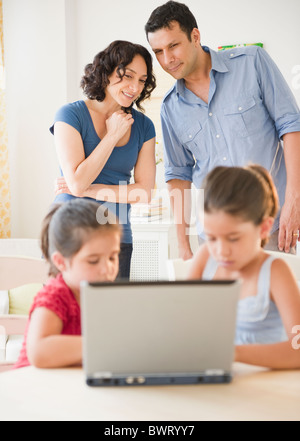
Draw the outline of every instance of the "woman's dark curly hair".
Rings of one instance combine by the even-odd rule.
[[[140,110],[143,110],[141,104],[145,99],[149,98],[156,85],[156,80],[153,71],[152,57],[146,48],[141,45],[125,41],[118,40],[113,42],[104,50],[97,54],[94,58],[93,63],[89,64],[85,67],[84,74],[81,80],[80,86],[81,86],[85,95],[90,99],[94,99],[101,102],[105,99],[106,93],[106,88],[109,83],[109,78],[116,68],[121,81],[125,74],[125,67],[132,62],[133,58],[137,55],[141,55],[145,61],[147,68],[147,77],[144,88],[140,96],[135,102],[137,106]],[[132,105],[126,109],[130,112]]]

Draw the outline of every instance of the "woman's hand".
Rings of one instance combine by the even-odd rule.
[[[119,110],[119,111],[114,112],[106,121],[107,134],[114,137],[115,141],[116,144],[127,132],[132,125],[134,121],[134,120],[131,114],[126,114],[123,110]]]
[[[64,177],[60,177],[55,180],[55,187],[54,192],[55,190],[55,195],[64,194],[72,194],[70,190],[69,189]]]
[[[131,114],[126,114],[124,111],[120,110],[113,113],[106,121],[106,133],[99,143],[87,158],[84,149],[82,137],[78,131],[69,125],[63,122],[59,122],[55,123],[55,141],[60,167],[68,183],[62,178],[58,179],[55,184],[55,195],[66,193],[78,197],[82,197],[102,171],[110,156],[113,150],[119,141],[130,129],[134,121]]]

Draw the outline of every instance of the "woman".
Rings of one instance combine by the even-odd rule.
[[[130,264],[132,252],[132,234],[129,215],[131,203],[150,201],[155,182],[155,130],[152,121],[139,111],[133,108],[134,103],[142,111],[141,103],[150,96],[156,85],[150,53],[143,46],[124,41],[114,41],[106,49],[95,56],[93,63],[86,66],[81,86],[87,99],[64,105],[56,114],[54,123],[50,130],[54,136],[62,177],[57,180],[55,202],[61,202],[77,197],[91,198],[103,203],[118,216],[123,232],[121,248],[119,277],[128,279],[130,274]],[[129,184],[133,169],[134,183]]]

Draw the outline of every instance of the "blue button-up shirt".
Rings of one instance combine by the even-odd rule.
[[[284,201],[286,182],[286,171],[283,150],[280,140],[285,133],[300,131],[300,112],[294,97],[278,68],[265,50],[255,45],[218,52],[203,46],[204,50],[211,54],[211,66],[208,104],[186,88],[184,80],[178,80],[164,98],[161,109],[161,120],[165,152],[164,156],[166,180],[179,179],[193,182],[197,188],[201,188],[203,180],[208,172],[217,165],[242,166],[251,162],[260,164],[270,171],[278,191],[281,207]],[[273,229],[278,229],[278,217]]]

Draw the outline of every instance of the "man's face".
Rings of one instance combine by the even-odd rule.
[[[159,63],[164,70],[176,79],[180,79],[185,78],[191,74],[195,68],[197,62],[198,50],[200,43],[200,35],[198,30],[194,29],[191,34],[192,41],[189,40],[185,32],[182,31],[178,22],[175,21],[171,23],[171,28],[164,28],[152,33],[148,33],[148,41]]]

